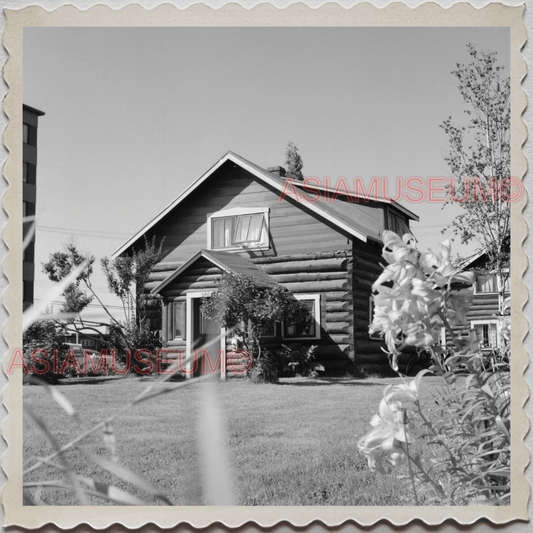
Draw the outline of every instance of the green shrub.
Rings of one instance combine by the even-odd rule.
[[[41,320],[33,323],[23,334],[23,354],[28,373],[49,383],[55,383],[65,375],[61,371],[69,349],[68,345],[64,342],[66,332],[63,326],[52,320]]]
[[[279,360],[279,356],[274,352],[264,350],[262,353],[260,358],[254,361],[250,374],[251,381],[255,383],[277,383],[279,380],[280,369]]]

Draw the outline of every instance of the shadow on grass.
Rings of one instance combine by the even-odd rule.
[[[120,376],[97,376],[93,377],[89,376],[88,377],[78,378],[67,378],[59,380],[58,385],[64,386],[75,385],[91,385],[100,384],[117,381],[128,378]]]
[[[359,379],[326,378],[315,379],[313,378],[302,378],[301,380],[287,381],[281,381],[280,379],[279,385],[288,386],[316,386],[331,385],[354,386],[381,386],[380,384]]]

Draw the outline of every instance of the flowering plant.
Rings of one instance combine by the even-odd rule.
[[[431,353],[435,365],[429,370],[423,370],[412,381],[402,376],[402,383],[385,387],[378,414],[370,421],[372,428],[358,443],[360,453],[365,456],[371,469],[386,473],[404,457],[407,461],[416,505],[421,495],[427,504],[444,503],[450,505],[485,504],[507,504],[510,497],[510,386],[509,365],[501,358],[488,361],[479,349],[474,335],[458,337],[456,331],[467,324],[466,315],[473,299],[473,274],[459,271],[450,261],[450,241],[442,242],[439,254],[429,250],[422,254],[416,250],[413,237],[405,234],[403,238],[387,230],[383,235],[384,245],[383,256],[389,263],[372,287],[375,292],[375,312],[370,331],[381,333],[386,343],[391,367],[398,372],[398,355],[404,346],[423,347]],[[422,378],[432,371],[437,375],[438,384],[432,383],[432,404],[429,408],[420,396]],[[448,358],[438,343],[442,327],[455,346]],[[510,317],[502,317],[499,324],[503,339],[508,342],[510,331]],[[416,444],[423,452],[415,453]]]

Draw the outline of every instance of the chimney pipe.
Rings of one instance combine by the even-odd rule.
[[[272,167],[268,167],[267,170],[268,172],[272,173],[281,177],[286,177],[286,171],[284,167],[280,166],[276,166]]]

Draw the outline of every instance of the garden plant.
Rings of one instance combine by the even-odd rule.
[[[358,443],[359,451],[367,458],[370,469],[388,473],[402,458],[407,462],[413,490],[414,503],[429,505],[508,505],[510,498],[510,371],[509,363],[510,316],[506,314],[499,318],[500,334],[505,346],[499,352],[488,356],[481,351],[473,334],[459,336],[460,326],[467,326],[466,314],[473,300],[473,274],[461,271],[450,261],[450,241],[442,242],[438,254],[429,250],[421,255],[415,247],[413,236],[405,234],[402,238],[387,230],[383,237],[384,243],[383,256],[388,264],[373,286],[375,293],[375,310],[370,332],[381,332],[386,343],[391,367],[399,374],[398,357],[405,346],[423,347],[432,354],[433,367],[423,370],[413,379],[403,378],[402,383],[389,385],[385,388],[378,412],[371,420],[372,429]],[[433,392],[433,402],[422,402],[419,395],[426,374],[431,372],[442,376],[442,386]],[[453,344],[450,354],[438,343],[442,327]],[[503,312],[509,309],[508,301]]]

